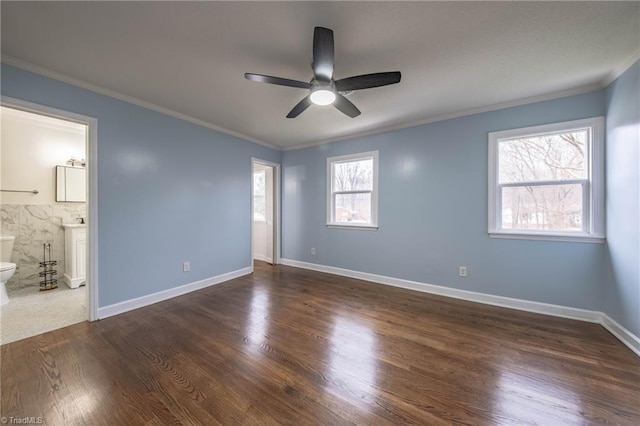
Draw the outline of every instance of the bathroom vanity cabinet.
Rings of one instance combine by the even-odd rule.
[[[77,288],[86,282],[86,224],[63,224],[65,231],[65,269],[63,277],[64,282],[71,288]]]

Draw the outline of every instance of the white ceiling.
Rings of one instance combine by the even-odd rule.
[[[182,2],[3,2],[2,7],[2,60],[31,69],[44,70],[100,88],[101,92],[124,95],[237,135],[283,149],[305,146],[489,109],[528,98],[578,92],[599,86],[637,56],[640,43],[640,2]],[[348,97],[363,113],[353,120],[331,107],[313,106],[295,119],[285,119],[287,112],[306,95],[305,90],[250,82],[244,79],[245,71],[309,81],[313,27],[324,26],[335,30],[335,78],[382,71],[402,71],[402,81],[396,85],[354,92]]]

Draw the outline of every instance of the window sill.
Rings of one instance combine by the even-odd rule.
[[[571,242],[590,243],[605,243],[605,236],[597,236],[581,234],[552,234],[538,233],[516,232],[502,232],[494,231],[489,233],[490,238],[513,239],[537,240],[550,241]]]
[[[331,223],[326,224],[327,228],[344,229],[367,230],[374,231],[378,229],[378,225],[362,224],[345,224]]]

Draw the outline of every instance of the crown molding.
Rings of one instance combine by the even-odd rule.
[[[337,137],[302,145],[298,145],[291,147],[282,148],[283,151],[287,151],[307,148],[320,145],[364,137],[387,132],[405,129],[462,117],[519,106],[556,99],[583,94],[603,89],[602,83],[595,83],[571,89],[505,102],[461,111],[398,124],[376,129]]]
[[[221,127],[214,124],[158,105],[109,89],[104,88],[82,80],[62,74],[44,67],[10,56],[2,55],[1,62],[9,65],[62,82],[66,83],[138,106],[147,109],[185,121],[254,143],[273,149],[280,151],[282,148],[244,134]]]
[[[633,54],[614,71],[608,75],[603,79],[601,83],[603,88],[606,87],[614,81],[619,77],[638,61],[640,60],[640,48],[638,48]]]
[[[640,59],[640,47],[618,68],[599,82],[570,89],[490,105],[426,118],[388,126],[315,141],[311,143],[301,144],[285,147],[274,145],[253,137],[224,128],[203,120],[115,91],[92,84],[10,56],[3,55],[1,62],[35,73],[129,103],[167,115],[204,127],[217,131],[279,151],[288,151],[301,149],[389,132],[482,113],[556,99],[583,94],[603,89],[626,71]]]

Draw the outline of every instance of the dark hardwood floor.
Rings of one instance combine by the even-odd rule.
[[[599,325],[493,307],[282,266],[273,267],[257,262],[255,274],[95,323],[84,323],[1,346],[1,415],[9,418],[42,417],[47,425],[212,424],[423,424],[535,424],[546,425],[607,424],[640,425],[640,359]]]

